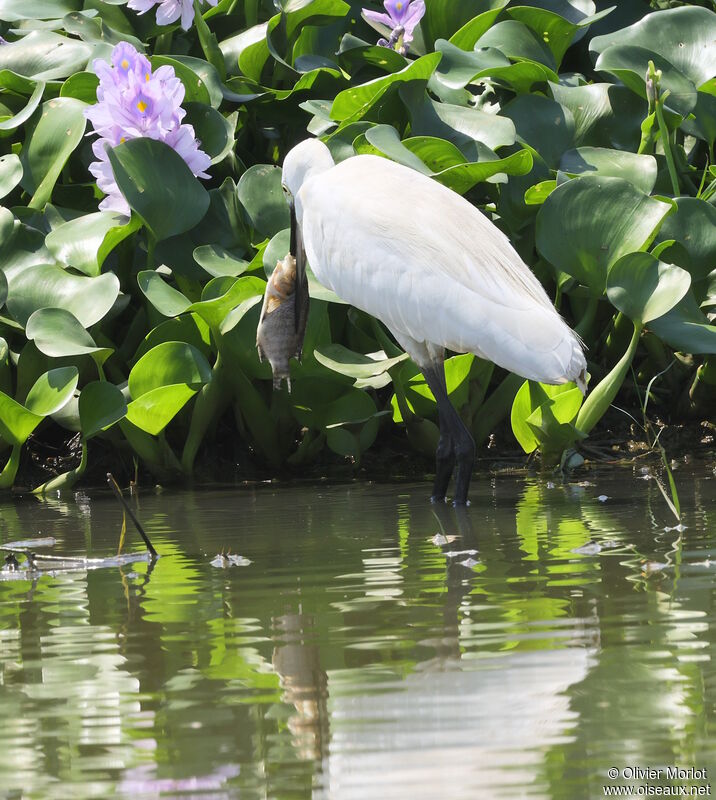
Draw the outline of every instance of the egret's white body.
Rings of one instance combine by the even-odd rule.
[[[461,196],[416,171],[378,156],[359,155],[335,165],[326,145],[317,140],[307,140],[286,155],[282,180],[292,202],[301,242],[316,278],[346,301],[383,321],[421,369],[441,367],[445,349],[474,353],[526,378],[553,384],[573,381],[586,391],[586,364],[580,340],[555,310],[543,288],[504,235],[490,220]]]

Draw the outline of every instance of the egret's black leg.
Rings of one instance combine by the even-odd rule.
[[[475,446],[473,438],[448,397],[443,364],[441,364],[422,370],[427,382],[436,399],[439,414],[440,438],[436,454],[436,476],[433,489],[432,501],[443,500],[447,491],[447,487],[454,467],[457,462],[457,469],[454,504],[465,505],[474,462]]]
[[[436,455],[436,476],[433,497],[444,498],[454,465],[457,464],[454,505],[466,505],[468,492],[475,456],[475,446],[473,438],[448,397],[443,364],[440,364],[423,371],[427,382],[436,399],[438,410],[441,437]]]

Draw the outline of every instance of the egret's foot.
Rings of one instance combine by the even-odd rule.
[[[444,495],[439,495],[433,494],[430,498],[431,504],[443,504],[447,503],[447,497]]]
[[[470,500],[466,498],[462,499],[455,498],[452,503],[453,507],[458,508],[468,508],[471,504]]]

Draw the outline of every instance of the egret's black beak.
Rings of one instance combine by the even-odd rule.
[[[300,361],[307,322],[309,307],[309,294],[306,270],[306,256],[302,240],[301,231],[297,220],[294,202],[292,198],[289,202],[290,214],[290,254],[295,258],[296,264],[295,299],[295,321],[297,337],[297,350],[296,355]]]

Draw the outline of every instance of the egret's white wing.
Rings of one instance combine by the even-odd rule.
[[[413,170],[375,156],[357,156],[306,181],[297,196],[297,211],[309,260],[318,279],[344,299],[381,319],[397,334],[419,342],[428,341],[457,351],[474,352],[526,377],[557,383],[576,378],[584,367],[584,359],[576,337],[554,309],[542,287],[503,234],[482,213],[457,194]]]

